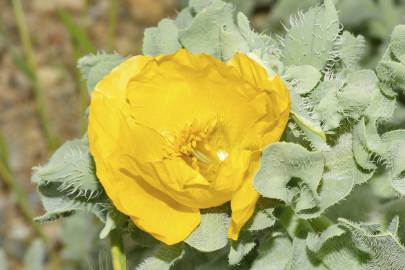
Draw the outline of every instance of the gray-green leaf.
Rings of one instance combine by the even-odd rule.
[[[156,56],[157,55],[174,53],[181,48],[178,38],[178,29],[175,22],[169,19],[164,19],[159,22],[158,27],[147,28],[144,33],[143,48],[143,53],[146,55]]]
[[[220,211],[216,211],[212,209],[206,212],[202,212],[201,217],[201,223],[191,234],[185,241],[186,243],[200,251],[207,252],[218,250],[226,246],[228,242],[227,233],[228,228],[229,218],[226,212]]]
[[[282,51],[286,63],[292,65],[303,65],[307,64],[313,66],[319,70],[323,69],[328,61],[332,58],[335,53],[335,49],[334,47],[340,31],[337,12],[332,1],[330,0],[326,0],[322,6],[312,8],[303,14],[299,14],[290,20],[292,24],[284,39],[284,47]]]

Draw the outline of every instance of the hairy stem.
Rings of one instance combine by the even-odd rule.
[[[113,267],[114,270],[126,270],[126,257],[123,240],[122,237],[122,233],[120,230],[116,229],[112,231],[111,230],[110,235],[111,253],[112,257]]]

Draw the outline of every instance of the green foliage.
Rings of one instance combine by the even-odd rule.
[[[292,86],[298,94],[303,95],[308,93],[313,90],[320,80],[321,79],[321,75],[320,71],[316,68],[310,65],[304,65],[296,66],[292,65],[287,68],[286,72],[285,79],[291,81]]]
[[[324,6],[315,7],[310,9],[305,13],[299,13],[297,16],[290,19],[290,27],[283,41],[283,50],[282,50],[284,62],[289,65],[311,65],[319,70],[323,70],[327,63],[335,57],[335,48],[339,35],[340,30],[337,12],[331,0],[326,0]]]
[[[67,142],[54,153],[48,163],[44,166],[34,168],[33,181],[38,184],[40,190],[50,186],[69,197],[77,198],[82,197],[89,200],[99,197],[102,192],[101,186],[95,174],[95,168],[94,161],[90,154],[86,140],[82,139]]]
[[[372,175],[372,173],[364,172],[358,168],[353,157],[352,150],[351,135],[346,135],[341,137],[338,143],[330,151],[324,152],[326,169],[320,189],[319,193],[320,199],[320,211],[323,211],[347,197],[356,184],[362,184],[368,180]]]
[[[291,254],[292,250],[292,245],[289,238],[281,233],[275,233],[270,235],[266,235],[262,240],[258,248],[258,255],[252,265],[252,270],[259,270],[264,269],[275,270],[284,269],[288,262],[289,257],[285,254]]]
[[[178,29],[174,21],[169,19],[165,19],[160,22],[158,26],[146,29],[144,34],[143,49],[143,53],[146,55],[151,55],[153,56],[163,54],[173,53],[177,51],[181,46],[178,40]]]
[[[276,219],[273,214],[274,210],[274,203],[272,203],[272,201],[265,198],[260,198],[256,205],[256,207],[255,212],[250,220],[246,226],[246,230],[254,232],[255,231],[260,231],[271,227],[275,224],[276,220]]]
[[[387,269],[398,270],[403,269],[405,262],[405,248],[398,240],[397,234],[398,226],[398,219],[394,218],[391,222],[387,230],[382,230],[378,224],[355,224],[344,219],[341,219],[340,222],[351,234],[352,239],[358,248],[366,252],[370,255],[370,260],[366,262],[363,266],[366,269]]]
[[[268,198],[278,199],[283,201],[290,205],[293,205],[297,214],[304,212],[316,206],[319,199],[316,191],[321,179],[324,167],[324,160],[320,152],[310,152],[301,146],[290,143],[274,143],[264,150],[261,161],[262,166],[254,179],[255,188],[264,196]],[[292,181],[298,178],[302,181]]]
[[[59,236],[64,247],[62,254],[63,258],[69,261],[76,262],[80,262],[81,258],[86,257],[89,259],[92,250],[92,246],[97,235],[96,227],[87,225],[91,223],[91,216],[84,214],[79,214],[74,216],[73,216],[66,219],[59,233]],[[80,245],[77,245],[77,242],[80,242]]]
[[[34,173],[32,177],[32,181],[37,184],[46,213],[42,216],[35,219],[39,222],[52,221],[61,217],[69,216],[79,211],[86,211],[94,214],[104,221],[109,210],[110,205],[98,180],[95,175],[94,162],[89,152],[86,139],[80,139],[67,142],[56,151],[46,165],[34,168]]]
[[[90,54],[83,57],[78,60],[77,66],[79,69],[83,78],[87,81],[87,88],[89,95],[93,90],[94,88],[98,81],[99,81],[111,71],[114,67],[118,65],[126,59],[118,54],[96,53],[98,54]]]
[[[209,4],[210,1],[200,2],[202,1],[192,1],[190,6],[197,12],[197,14],[188,28],[181,30],[179,34],[180,43],[188,50],[195,53],[207,53],[224,60],[228,59],[240,48],[247,47],[239,31],[237,31],[233,18],[233,6],[220,1],[213,1]]]
[[[206,212],[202,211],[201,220],[200,224],[184,242],[200,251],[207,252],[218,250],[226,246],[228,242],[227,235],[229,220],[227,213],[221,209],[211,209]]]
[[[405,130],[396,130],[383,134],[382,139],[384,146],[384,152],[383,156],[390,171],[390,176],[392,183],[392,187],[398,192],[402,195],[405,195],[405,140]]]
[[[344,31],[342,35],[340,40],[341,44],[338,48],[339,53],[339,57],[347,69],[351,70],[355,70],[359,68],[359,63],[362,58],[364,54],[365,44],[365,40],[363,36],[355,36],[348,31]]]
[[[240,263],[245,256],[251,252],[256,245],[256,241],[255,243],[253,236],[250,234],[246,233],[241,235],[240,236],[237,242],[232,242],[230,246],[230,251],[228,255],[228,259],[229,265],[236,265]]]
[[[172,265],[184,255],[184,250],[179,246],[170,246],[160,245],[153,251],[151,256],[147,257],[140,265],[136,267],[136,270],[169,270]]]
[[[338,226],[340,225],[334,224],[326,229],[326,230],[319,234],[312,232],[309,233],[306,240],[306,244],[309,250],[310,250],[315,253],[320,251],[322,247],[327,241],[339,236],[343,235],[345,231]]]
[[[96,269],[107,270],[112,268],[103,266],[111,265],[111,258],[107,249],[106,242],[98,239],[97,235],[100,228],[99,224],[95,224],[93,221],[93,217],[85,213],[80,213],[65,219],[60,230],[58,232],[58,237],[63,247],[60,252],[62,260],[71,267],[66,269],[79,270]]]
[[[136,269],[271,269],[333,269],[405,269],[404,249],[400,241],[405,239],[405,233],[398,229],[405,219],[403,196],[405,192],[405,135],[402,117],[405,88],[405,25],[395,27],[388,49],[374,70],[363,68],[361,61],[367,45],[365,38],[342,30],[334,2],[329,0],[314,6],[318,1],[279,1],[275,4],[273,22],[300,8],[313,7],[294,16],[285,32],[278,41],[252,30],[248,19],[242,12],[236,13],[231,1],[209,0],[191,0],[175,19],[164,19],[157,26],[146,30],[143,47],[144,54],[153,55],[172,53],[183,47],[195,53],[206,53],[226,62],[237,52],[243,52],[263,66],[270,76],[277,74],[282,76],[289,88],[291,97],[291,117],[281,141],[265,147],[261,157],[260,167],[253,180],[254,187],[262,196],[251,219],[243,228],[238,241],[231,241],[227,238],[230,210],[227,205],[211,209],[201,209],[201,223],[184,242],[174,246],[165,246],[136,227],[110,204],[95,174],[95,168],[85,139],[68,142],[58,149],[46,165],[35,169],[32,180],[37,184],[46,212],[38,221],[49,221],[81,211],[88,211],[98,216],[105,224],[99,236],[105,238],[113,228],[128,232],[136,244]],[[87,82],[89,93],[100,80],[125,59],[121,55],[100,53],[79,59],[78,67]],[[381,36],[397,18],[387,21],[388,14],[398,14],[393,1],[360,0],[355,5],[382,9],[381,18],[372,23],[368,35]],[[350,25],[371,20],[367,7],[358,14],[349,8],[353,1],[343,0],[336,3],[341,10],[338,14]],[[251,10],[252,6],[237,0],[239,10]],[[67,247],[72,247],[77,239],[64,237]],[[84,242],[82,251],[75,253],[74,257],[89,250],[89,242]],[[75,234],[74,229],[66,229],[67,235]]]

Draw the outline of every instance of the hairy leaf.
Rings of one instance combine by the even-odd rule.
[[[317,85],[321,78],[321,74],[319,70],[314,67],[310,65],[306,65],[296,66],[292,65],[287,68],[285,78],[291,81],[291,83],[298,93],[302,95],[310,92]]]
[[[273,214],[274,209],[270,204],[266,198],[260,198],[256,205],[255,213],[254,213],[252,217],[249,221],[245,226],[248,231],[259,231],[271,227],[275,224],[276,220],[276,219]]]
[[[229,265],[236,265],[240,263],[245,256],[251,252],[256,245],[256,244],[252,236],[253,235],[247,234],[249,233],[244,233],[239,237],[238,241],[234,242],[232,242],[230,247],[230,251],[228,255],[228,259]]]
[[[322,181],[321,188],[319,192],[320,202],[320,208],[325,209],[337,203],[349,194],[355,184],[362,184],[372,177],[372,173],[361,171],[357,166],[352,153],[352,140],[351,135],[344,135],[339,140],[338,144],[329,151],[324,152],[326,170],[323,176]]]
[[[175,22],[169,19],[164,19],[159,22],[158,27],[147,28],[144,33],[143,48],[143,53],[146,55],[156,56],[162,54],[167,54],[176,52],[181,46],[178,39],[178,29]]]
[[[94,161],[89,151],[86,140],[82,139],[80,140],[74,140],[67,142],[55,152],[49,161],[45,166],[34,168],[34,173],[32,179],[42,189],[46,189],[46,186],[54,186],[68,197],[83,197],[87,199],[97,198],[103,191],[103,190],[96,176]]]
[[[385,150],[383,155],[389,169],[390,169],[393,188],[398,192],[403,195],[405,195],[405,140],[405,130],[396,130],[394,131],[388,132],[382,135],[382,142],[383,140]]]
[[[188,27],[191,23],[193,19],[190,8],[185,8],[179,12],[176,17],[174,21],[174,22],[178,29],[183,29]]]
[[[200,225],[197,227],[185,241],[186,243],[200,251],[207,252],[214,251],[222,248],[226,246],[228,242],[227,236],[227,232],[229,220],[228,216],[225,212],[221,211],[216,211],[211,209],[208,211],[202,212]]]
[[[306,244],[305,240],[295,237],[293,240],[293,244],[291,257],[289,263],[285,269],[292,270],[326,270],[328,269],[320,260],[315,254],[307,251]]]
[[[283,41],[284,45],[282,52],[286,63],[290,65],[311,65],[320,70],[324,68],[328,61],[334,58],[335,50],[335,44],[339,34],[339,24],[337,12],[331,0],[326,0],[322,6],[312,8],[303,14],[299,13],[297,16],[290,19],[290,23],[291,25]]]
[[[372,149],[374,148],[369,144],[368,140],[368,136],[365,121],[363,117],[354,128],[353,131],[352,145],[353,149],[353,154],[356,161],[359,166],[366,170],[374,170],[378,167],[371,161],[373,152]]]
[[[188,28],[180,30],[179,33],[180,42],[185,48],[194,53],[207,53],[219,58],[223,58],[230,55],[228,51],[224,56],[224,49],[222,42],[224,35],[222,31],[226,31],[232,35],[231,40],[235,41],[237,40],[241,41],[242,47],[244,46],[241,38],[239,38],[240,33],[236,31],[236,27],[233,20],[233,16],[234,10],[232,5],[219,1],[206,1],[208,2],[212,2],[212,5],[200,7],[196,9],[197,3],[203,3],[200,1],[193,1],[190,5],[194,7],[198,13],[194,18],[191,24]],[[232,51],[238,47],[238,44],[232,44]]]
[[[359,71],[354,71],[348,74],[346,80],[346,86],[342,90],[337,93],[337,97],[339,101],[340,107],[344,116],[349,117],[353,119],[359,119],[364,112],[368,108],[371,99],[371,95],[374,91],[378,91],[377,87],[378,79],[374,72],[370,70],[357,70]]]
[[[296,144],[280,142],[272,144],[264,150],[261,160],[261,167],[254,179],[254,184],[257,191],[267,198],[271,198],[278,199],[295,206],[297,212],[303,211],[315,207],[318,201],[318,197],[316,191],[321,179],[324,167],[323,155],[319,152],[310,152],[303,147]],[[302,181],[295,183],[294,179],[301,179]]]
[[[90,54],[83,57],[78,60],[77,66],[80,70],[83,79],[87,80],[87,89],[90,95],[93,90],[98,81],[99,81],[106,75],[116,66],[125,60],[125,58],[118,54],[109,54],[101,52],[95,54]]]
[[[341,44],[339,47],[339,56],[346,68],[350,70],[354,70],[358,68],[360,61],[364,54],[365,45],[365,41],[364,37],[360,35],[356,37],[348,31],[344,31],[341,38]],[[354,3],[351,1],[345,1],[347,2]]]
[[[181,246],[171,246],[161,245],[156,248],[151,255],[144,260],[141,264],[136,267],[136,270],[169,270],[172,265],[184,255],[184,251]]]
[[[305,100],[309,106],[313,108],[312,117],[319,121],[321,121],[323,130],[327,131],[339,127],[340,123],[343,118],[342,111],[337,95],[339,91],[344,85],[344,81],[335,77],[334,79],[322,81],[310,94]]]
[[[370,254],[371,258],[363,267],[366,269],[380,269],[399,270],[405,268],[405,249],[398,240],[397,236],[390,231],[381,231],[381,227],[376,224],[367,225],[365,224],[356,224],[344,219],[340,219],[340,223],[350,232],[353,240],[358,248]]]
[[[262,240],[258,248],[258,255],[252,265],[251,270],[260,270],[264,269],[273,270],[285,269],[289,259],[289,255],[292,251],[292,246],[291,242],[287,236],[279,234],[276,235],[266,236]]]
[[[405,25],[399,25],[394,28],[394,29],[391,36],[391,41],[390,48],[395,57],[399,60],[404,64],[405,64]]]
[[[345,231],[338,226],[340,225],[335,224],[330,226],[324,231],[320,234],[317,234],[313,232],[310,232],[307,237],[306,242],[307,245],[309,249],[313,252],[319,252],[323,245],[329,240],[335,237],[341,236]]]

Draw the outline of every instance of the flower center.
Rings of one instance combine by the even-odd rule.
[[[221,145],[223,141],[223,129],[219,128],[218,120],[214,120],[207,123],[200,123],[199,121],[195,121],[182,128],[179,128],[177,132],[171,135],[165,135],[171,146],[168,151],[168,158],[180,157],[194,169],[198,171],[209,181],[214,179],[221,164],[229,157],[229,153]]]

